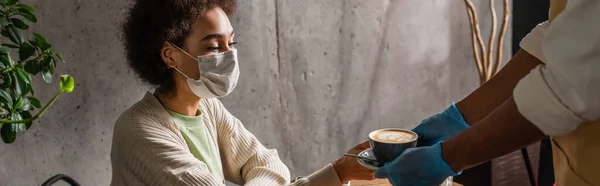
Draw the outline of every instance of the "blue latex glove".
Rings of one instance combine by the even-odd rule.
[[[439,186],[447,177],[457,175],[442,158],[441,149],[441,144],[439,143],[432,146],[420,147],[408,149],[401,154],[400,156],[393,161],[380,168],[375,173],[376,178],[386,178],[395,186]]]
[[[430,146],[434,144],[439,143],[448,139],[456,135],[469,127],[469,126],[456,106],[454,102],[451,106],[442,112],[432,116],[422,121],[417,127],[411,130],[418,134],[417,146]]]

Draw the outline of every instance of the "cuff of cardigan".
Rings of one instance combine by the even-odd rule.
[[[326,186],[324,185],[331,186],[341,186],[342,184],[337,173],[332,164],[328,164],[328,165],[324,167],[318,171],[314,172],[314,173],[307,177],[311,185],[321,185]]]

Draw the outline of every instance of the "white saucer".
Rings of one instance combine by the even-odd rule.
[[[364,167],[371,170],[376,170],[380,167],[377,166],[372,164],[371,162],[363,160],[362,158],[357,158],[358,163]],[[367,149],[359,153],[358,156],[368,158],[366,159],[371,159],[375,160],[376,159],[371,149]]]

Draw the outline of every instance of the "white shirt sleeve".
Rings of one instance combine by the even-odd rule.
[[[521,47],[545,63],[536,67],[517,84],[513,93],[519,112],[547,135],[560,136],[575,130],[581,122],[597,120],[600,116],[600,0],[569,0],[566,9],[550,24],[543,23],[539,25],[521,42]]]

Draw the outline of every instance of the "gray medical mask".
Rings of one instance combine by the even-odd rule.
[[[236,87],[239,76],[239,68],[237,55],[237,51],[235,48],[228,51],[215,54],[214,55],[198,56],[197,59],[200,74],[200,78],[197,80],[191,78],[183,73],[180,69],[173,68],[178,72],[187,78],[187,82],[190,88],[195,95],[202,98],[220,98],[229,95],[234,89]],[[182,49],[173,44],[171,44],[190,57],[196,59],[191,55]]]

